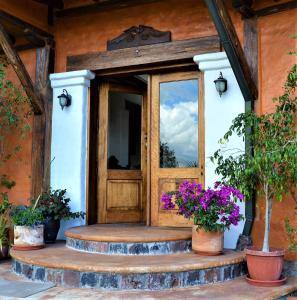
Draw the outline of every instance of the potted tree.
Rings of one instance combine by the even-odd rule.
[[[243,200],[243,195],[233,187],[216,183],[215,184],[213,189],[209,188],[205,191],[201,185],[194,182],[184,181],[179,186],[178,191],[174,191],[163,194],[160,201],[163,202],[163,208],[169,210],[175,209],[176,205],[178,208],[178,214],[194,221],[192,232],[192,250],[198,254],[207,255],[218,255],[223,252],[224,238],[224,230],[229,229],[231,225],[237,225],[242,218],[239,207],[236,203],[237,198],[241,201]]]
[[[72,212],[69,205],[70,199],[66,197],[66,189],[62,190],[53,190],[49,189],[48,191],[42,193],[39,202],[38,207],[42,213],[45,220],[44,235],[45,243],[54,243],[56,240],[58,232],[60,228],[60,220],[66,220],[78,218],[83,218],[86,214],[82,212]]]
[[[32,206],[16,206],[12,208],[11,213],[11,219],[14,226],[14,241],[13,250],[35,250],[40,249],[44,247],[44,218],[41,210],[37,207],[40,197],[40,195]]]
[[[272,205],[274,200],[282,200],[284,196],[297,186],[297,128],[296,123],[297,101],[296,92],[297,65],[294,65],[288,74],[284,89],[284,94],[279,97],[274,99],[275,107],[273,112],[259,115],[254,112],[243,113],[237,116],[233,121],[231,126],[220,142],[223,144],[227,143],[232,136],[236,135],[247,140],[249,145],[245,153],[241,153],[236,148],[234,153],[226,157],[225,152],[222,148],[215,152],[212,161],[217,163],[216,173],[222,176],[224,182],[236,187],[244,194],[246,199],[251,199],[254,191],[257,191],[265,200],[266,207],[265,218],[265,230],[262,248],[258,248],[254,247],[246,249],[247,262],[249,274],[248,281],[252,284],[267,286],[284,284],[285,278],[281,277],[285,253],[284,249],[277,249],[270,247],[269,239],[272,210]]]

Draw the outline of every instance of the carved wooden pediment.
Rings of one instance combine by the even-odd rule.
[[[126,30],[119,36],[114,39],[107,41],[107,50],[113,50],[141,46],[154,44],[167,42],[171,42],[171,32],[165,32],[157,30],[152,27],[142,25],[134,26]]]

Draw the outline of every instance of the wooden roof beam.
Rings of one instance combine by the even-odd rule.
[[[37,27],[18,18],[0,9],[0,20],[6,23],[6,22],[16,27],[20,30],[24,32],[23,33],[27,40],[34,45],[40,47],[42,47],[46,45],[52,45],[54,42],[54,36],[51,34]]]
[[[261,17],[293,9],[297,8],[297,1],[295,0],[290,1],[266,7],[258,10],[253,10],[252,6],[254,2],[253,0],[232,0],[232,4],[235,10],[237,10],[242,16],[244,18]]]
[[[9,62],[12,66],[18,77],[26,93],[30,100],[33,110],[35,114],[42,114],[43,110],[43,107],[40,95],[37,95],[34,90],[33,84],[29,75],[21,59],[16,51],[13,46],[8,34],[0,23],[0,44]]]
[[[56,17],[80,16],[84,15],[98,11],[106,11],[108,10],[124,8],[143,4],[157,2],[161,0],[124,0],[126,1],[120,0],[105,0],[107,1],[94,2],[96,3],[92,4],[70,8],[59,10],[56,13]]]
[[[267,7],[255,11],[255,16],[260,17],[270,15],[276,13],[282,12],[288,10],[297,8],[297,1],[295,0],[291,1],[290,1]]]
[[[234,8],[235,9],[241,14],[243,18],[249,18],[254,16],[254,11],[252,8],[253,0],[232,0],[232,4]]]
[[[223,0],[204,0],[207,6],[214,23],[219,34],[220,39],[229,60],[234,73],[242,93],[245,100],[248,101],[256,100],[258,97],[258,90],[253,78],[252,73],[247,62],[246,58],[235,29],[230,16]]]

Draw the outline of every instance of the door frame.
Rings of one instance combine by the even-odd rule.
[[[190,59],[188,62],[182,61],[178,63],[176,62],[168,62],[158,66],[148,66],[144,69],[142,65],[138,67],[133,67],[133,69],[121,68],[102,73],[94,71],[97,75],[91,82],[89,97],[89,112],[88,131],[87,172],[86,218],[86,222],[88,225],[97,224],[98,216],[98,180],[99,176],[98,159],[98,147],[94,147],[94,144],[99,144],[99,128],[100,124],[99,115],[99,82],[104,79],[116,76],[127,76],[144,74],[148,74],[149,76],[147,92],[147,103],[150,103],[151,93],[151,76],[157,74],[183,72],[199,72],[201,75],[201,85],[203,88],[203,74],[198,70],[197,65]],[[151,176],[150,163],[151,143],[150,132],[151,120],[150,115],[151,105],[147,105],[147,124],[148,128],[147,137],[147,169],[146,192],[146,225],[151,226],[151,197],[150,182]]]

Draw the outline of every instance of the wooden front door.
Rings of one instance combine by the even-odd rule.
[[[146,91],[140,90],[133,87],[104,82],[100,84],[99,95],[99,117],[98,174],[98,201],[99,199],[98,223],[144,223],[146,220],[146,172],[147,174],[146,159],[147,102]]]
[[[192,224],[189,221],[176,214],[176,210],[170,211],[164,210],[160,201],[161,194],[168,191],[176,190],[179,184],[184,180],[195,181],[204,184],[204,116],[202,81],[201,73],[197,72],[182,72],[170,74],[153,75],[151,85],[151,156],[150,160],[151,166],[151,175],[150,179],[151,187],[151,225],[156,226],[188,226]]]

